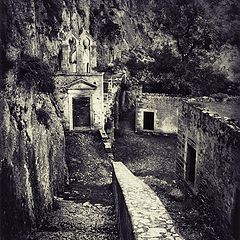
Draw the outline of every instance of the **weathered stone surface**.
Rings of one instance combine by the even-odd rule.
[[[107,154],[104,149],[104,146],[99,135],[95,132],[91,133],[69,132],[66,135],[66,160],[68,163],[69,168],[72,173],[70,179],[73,182],[78,182],[80,187],[80,183],[83,185],[90,185],[99,186],[104,185],[111,184],[112,167]],[[78,187],[76,190],[81,192]]]
[[[34,231],[27,237],[19,238],[18,236],[11,240],[38,240],[65,239],[69,240],[73,239],[84,240],[117,240],[118,236],[113,198],[111,185],[111,164],[107,159],[107,155],[104,151],[99,135],[87,132],[89,133],[66,134],[66,157],[69,169],[70,181],[66,188],[65,192],[61,194],[61,197],[54,197],[54,207],[53,211],[49,212],[38,230]],[[107,169],[103,167],[108,165]]]
[[[0,98],[0,114],[1,118],[0,125],[0,135],[2,140],[0,143],[0,159],[2,168],[0,172],[1,182],[1,212],[2,222],[1,226],[6,234],[11,233],[15,231],[28,229],[35,226],[52,206],[53,194],[63,190],[64,183],[67,178],[67,170],[64,158],[65,139],[62,126],[50,99],[47,95],[30,93],[22,89],[18,89],[18,95],[10,101]],[[40,108],[46,113],[44,122],[37,113]]]
[[[144,128],[144,112],[154,112],[154,132],[167,133],[177,133],[178,125],[178,109],[181,105],[181,97],[175,97],[167,96],[162,94],[148,93],[143,93],[137,98],[136,105],[136,124],[135,128],[137,132],[144,131],[149,131]]]
[[[103,73],[79,74],[74,74],[68,73],[70,74],[62,74],[56,75],[55,79],[57,83],[57,86],[59,90],[58,95],[58,100],[60,108],[64,115],[66,127],[66,129],[74,130],[73,111],[73,102],[72,104],[74,98],[85,97],[90,97],[90,123],[89,128],[93,129],[96,128],[103,128],[104,124],[103,109],[104,108],[103,103]]]
[[[184,193],[179,189],[178,188],[174,188],[169,192],[169,196],[174,200],[179,201],[183,201],[185,197]]]
[[[135,240],[151,239],[163,239],[171,237],[174,239],[183,239],[177,232],[170,216],[163,204],[150,187],[148,186],[141,180],[132,174],[128,168],[122,162],[113,162],[114,172],[114,176],[113,181],[115,198],[117,209],[117,215],[121,225],[120,229],[121,239],[131,239],[132,236]]]
[[[233,223],[232,220],[236,198],[235,194],[240,182],[239,175],[240,170],[239,166],[240,144],[240,130],[238,121],[233,120],[229,121],[229,118],[240,119],[239,108],[239,100],[234,98],[222,100],[222,102],[216,102],[212,99],[208,98],[194,99],[184,103],[180,114],[179,122],[178,143],[177,172],[183,180],[186,175],[187,150],[190,143],[196,150],[196,158],[195,179],[194,183],[187,182],[190,187],[203,201],[213,211],[218,213],[217,220],[222,232],[226,239],[231,239],[230,226]]]

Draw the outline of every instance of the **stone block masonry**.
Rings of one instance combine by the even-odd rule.
[[[161,94],[149,93],[142,93],[136,101],[136,124],[135,129],[137,132],[146,131],[156,132],[163,133],[176,134],[178,126],[178,110],[181,105],[182,99],[179,97],[169,96]],[[150,117],[146,115],[150,113]]]
[[[240,186],[240,132],[239,123],[235,119],[239,119],[240,115],[239,110],[239,100],[234,99],[224,100],[221,102],[215,102],[210,99],[197,99],[184,102],[182,108],[179,119],[178,142],[177,171],[180,179],[184,179],[187,184],[211,210],[212,209],[217,215],[216,219],[217,225],[221,226],[223,234],[229,234],[223,239],[232,239],[231,234],[235,235],[235,239],[239,239],[240,235],[239,227],[240,221],[240,214],[239,210],[240,202],[240,196],[239,192]]]
[[[132,174],[130,170],[121,162],[113,162],[114,173],[113,176],[113,184],[115,200],[117,210],[117,214],[120,232],[120,236],[122,240],[161,240],[161,239],[168,240],[184,240],[177,232],[174,226],[174,223],[164,205],[149,186],[148,186],[141,180]]]

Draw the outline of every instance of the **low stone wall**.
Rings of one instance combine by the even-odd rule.
[[[154,128],[152,131],[156,132],[165,133],[177,133],[178,125],[178,109],[180,108],[182,99],[179,97],[169,96],[161,94],[149,93],[142,93],[136,101],[136,127],[135,127],[137,132],[144,131],[149,131],[144,128],[144,112],[150,112],[154,113]]]
[[[152,239],[179,240],[184,239],[175,231],[174,224],[171,218],[163,204],[150,187],[148,186],[141,180],[132,174],[130,170],[121,162],[113,162],[114,173],[113,176],[113,187],[117,214],[120,233],[120,238],[123,240],[129,240],[136,239],[134,240]]]
[[[216,220],[223,231],[223,235],[229,233],[234,224],[234,215],[237,214],[236,206],[240,203],[238,194],[240,187],[240,179],[239,175],[240,169],[240,129],[236,124],[233,119],[229,119],[225,116],[220,116],[219,113],[223,109],[228,115],[230,110],[230,102],[224,107],[224,103],[214,104],[215,112],[209,111],[209,107],[211,102],[207,103],[209,105],[206,109],[207,105],[199,101],[198,103],[184,102],[179,119],[178,144],[177,171],[180,178],[185,180],[192,190],[207,204],[210,209],[219,214],[219,216]],[[191,153],[195,151],[195,165],[191,178],[188,179],[189,173],[189,163],[194,157]],[[229,235],[224,239],[233,239]],[[234,103],[236,110],[238,105]],[[192,149],[191,152],[187,149]]]

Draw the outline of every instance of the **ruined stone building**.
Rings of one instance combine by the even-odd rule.
[[[240,116],[239,109],[240,99],[236,97],[220,99],[208,98],[206,97],[193,99],[176,97],[153,93],[143,93],[140,91],[136,101],[136,111],[135,128],[136,132],[160,133],[177,134],[178,144],[177,152],[176,169],[179,179],[184,182],[188,189],[209,207],[217,215],[216,220],[225,232],[232,232],[235,239],[240,239],[240,173]]]
[[[217,219],[222,230],[228,232],[230,228],[234,234],[235,239],[240,239],[240,232],[239,228],[240,222],[240,133],[240,127],[239,122],[240,118],[239,109],[239,99],[227,99],[222,102],[217,102],[210,98],[189,100],[183,104],[179,117],[178,142],[177,172],[180,178],[185,181],[192,191],[201,199],[213,210],[218,213]]]
[[[140,89],[139,94],[136,101],[136,105],[135,116],[136,114],[135,123],[135,128],[136,132],[150,132],[159,133],[176,134],[178,127],[178,112],[181,105],[181,99],[182,98],[163,94],[142,92],[142,89]]]

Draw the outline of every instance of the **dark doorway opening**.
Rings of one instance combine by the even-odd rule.
[[[233,212],[232,217],[232,228],[234,236],[234,237],[236,240],[240,240],[240,190],[238,189],[237,188],[235,195],[235,199]]]
[[[77,98],[73,98],[73,126],[74,128],[79,127],[90,127],[90,97],[79,97]]]
[[[149,130],[154,130],[154,112],[144,112],[144,123],[143,125],[144,129]]]
[[[90,73],[90,70],[89,63],[87,63],[86,68],[86,72],[89,73]]]
[[[195,175],[196,159],[196,150],[189,144],[187,144],[187,151],[186,168],[186,180],[192,184],[193,186],[195,182]]]

